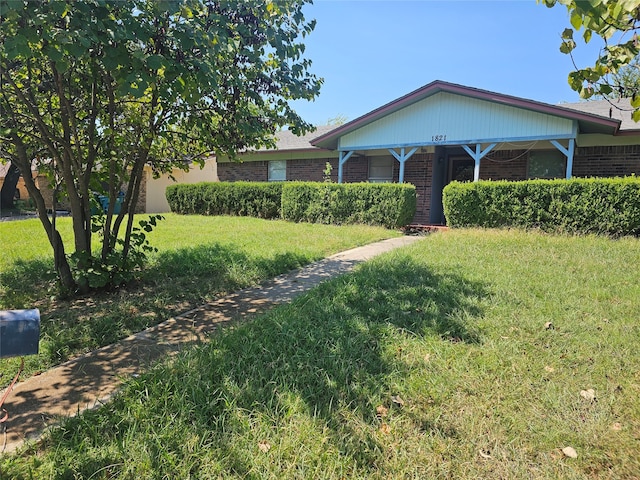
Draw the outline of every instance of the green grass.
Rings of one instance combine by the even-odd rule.
[[[637,343],[640,336],[640,244],[637,239],[573,238],[519,232],[462,230],[432,235],[412,247],[384,255],[286,305],[250,321],[218,332],[208,343],[179,356],[130,382],[110,404],[68,421],[43,442],[1,462],[1,478],[409,478],[532,478],[537,479],[636,478],[640,469],[640,350]],[[560,449],[571,445],[579,458],[566,458]],[[596,400],[582,398],[580,391],[594,388]]]
[[[166,219],[149,235],[152,244],[160,249],[137,281],[115,292],[98,294],[67,301],[57,300],[50,246],[38,219],[0,223],[3,252],[0,262],[0,309],[40,308],[41,313],[41,333],[40,354],[26,358],[25,376],[43,370],[83,353],[111,343],[231,291],[252,285],[342,250],[400,234],[383,228],[360,226],[338,227],[262,220],[244,217],[211,217],[166,215]],[[73,245],[70,218],[59,218],[58,222],[66,245]],[[10,359],[0,363],[0,371],[12,376],[17,368],[18,359]]]

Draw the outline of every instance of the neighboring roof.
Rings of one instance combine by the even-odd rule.
[[[630,103],[630,99],[626,98],[621,99],[601,100],[591,100],[574,103],[564,103],[560,105],[562,107],[614,119],[621,121],[620,128],[621,133],[627,131],[631,131],[640,130],[640,124],[636,123],[632,118],[632,113],[634,109]]]
[[[291,151],[308,150],[318,150],[318,148],[311,145],[311,140],[319,135],[323,135],[336,128],[336,125],[325,125],[323,126],[316,126],[315,130],[304,135],[300,136],[295,135],[289,130],[283,130],[276,133],[276,149],[264,149],[256,150],[255,152]]]
[[[311,140],[311,145],[323,148],[336,149],[340,137],[410,105],[440,92],[446,92],[474,98],[514,107],[579,121],[581,131],[585,133],[602,133],[615,134],[619,129],[621,120],[590,113],[577,109],[566,108],[562,106],[556,106],[536,101],[446,82],[437,80],[426,85],[406,95],[384,105],[354,120],[325,133],[317,136]]]

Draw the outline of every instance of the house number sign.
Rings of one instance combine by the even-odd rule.
[[[438,134],[440,135],[432,135],[432,142],[438,143],[441,142],[445,142],[446,140],[446,135]]]

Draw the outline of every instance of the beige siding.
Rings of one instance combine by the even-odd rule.
[[[149,213],[165,213],[170,211],[169,205],[166,199],[165,191],[168,186],[178,183],[186,183],[213,182],[218,181],[215,160],[208,160],[202,170],[198,165],[192,165],[188,172],[176,169],[173,173],[175,180],[170,179],[168,175],[164,175],[157,179],[153,178],[150,169],[147,173],[146,212]]]

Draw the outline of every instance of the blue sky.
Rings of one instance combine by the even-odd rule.
[[[312,60],[312,72],[326,79],[320,95],[314,102],[293,102],[294,108],[306,120],[317,125],[326,124],[328,119],[341,115],[351,120],[435,80],[442,80],[554,104],[579,101],[578,94],[569,88],[566,78],[573,67],[571,58],[559,51],[561,32],[570,25],[566,7],[558,5],[550,9],[531,0],[375,0],[315,0],[314,4],[305,6],[305,18],[317,20],[316,30],[305,40],[307,58]],[[587,46],[579,45],[575,58],[580,67],[592,65],[603,42],[595,36]]]

